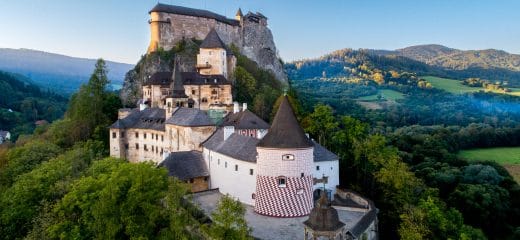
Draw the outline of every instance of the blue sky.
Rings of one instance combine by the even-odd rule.
[[[512,53],[520,54],[520,1],[514,0],[392,0],[301,0],[297,1],[265,0],[164,0],[159,2],[198,8],[204,8],[233,18],[238,6],[245,11],[260,11],[269,18],[269,26],[273,32],[280,55],[286,61],[297,59],[316,57],[337,49],[346,48],[356,48],[395,49],[413,45],[434,43],[461,49],[485,49],[489,48],[502,49]],[[129,63],[135,63],[146,50],[149,41],[148,12],[158,1],[146,0],[133,1],[99,0],[8,0],[0,2],[0,48],[28,48],[64,54],[78,57],[101,58]]]

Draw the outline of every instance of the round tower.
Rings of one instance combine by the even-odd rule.
[[[308,215],[313,207],[312,191],[313,187],[313,144],[298,123],[293,110],[286,96],[284,96],[274,119],[271,127],[266,135],[257,145],[257,172],[255,202],[255,212],[264,215],[279,217],[296,217]]]

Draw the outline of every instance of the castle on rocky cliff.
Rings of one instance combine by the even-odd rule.
[[[227,46],[233,45],[239,48],[241,53],[257,63],[261,67],[272,72],[279,81],[286,82],[287,78],[284,72],[282,64],[279,58],[272,34],[268,26],[267,17],[258,12],[256,13],[248,12],[245,16],[239,8],[234,19],[229,18],[209,11],[178,6],[158,4],[150,10],[150,23],[151,37],[150,44],[148,48],[149,53],[161,49],[168,50],[174,47],[176,43],[184,39],[196,39],[203,40],[213,28]]]
[[[150,11],[152,18],[151,22],[152,38],[149,51],[172,48],[175,43],[185,38],[196,38],[202,40],[196,59],[196,71],[181,71],[181,59],[174,60],[173,72],[154,72],[141,86],[142,93],[136,109],[119,109],[118,120],[110,126],[110,156],[125,159],[131,162],[151,162],[168,169],[169,174],[190,184],[192,192],[206,194],[228,194],[246,205],[254,211],[254,218],[276,217],[281,218],[296,218],[312,214],[308,221],[295,230],[307,239],[325,234],[333,239],[346,239],[349,234],[355,239],[364,234],[373,239],[372,231],[377,227],[374,206],[360,197],[339,197],[355,195],[338,190],[339,180],[339,157],[308,137],[299,124],[287,96],[283,96],[271,126],[251,111],[245,105],[233,101],[233,81],[229,79],[236,66],[236,58],[229,50],[229,45],[234,44],[248,50],[248,25],[267,30],[267,18],[259,13],[248,13],[244,17],[239,9],[235,20],[202,10],[159,4]],[[321,195],[323,199],[332,199],[345,208],[360,208],[361,214],[342,211],[340,216],[324,202],[317,209],[313,204]],[[326,214],[332,214],[325,229],[322,225],[321,208],[327,208]],[[356,219],[357,226],[348,226],[340,221]],[[345,203],[340,199],[354,199]],[[276,231],[284,231],[279,226]]]

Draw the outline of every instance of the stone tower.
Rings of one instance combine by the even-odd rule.
[[[197,57],[197,69],[201,75],[223,75],[227,80],[228,76],[227,53],[225,44],[222,41],[215,29],[211,29],[211,30],[203,41],[200,46],[200,51]]]
[[[286,96],[284,96],[274,119],[271,127],[266,135],[257,145],[257,171],[255,203],[255,212],[264,215],[279,217],[295,217],[308,215],[313,207],[312,193],[313,185],[313,153],[314,149],[313,144],[310,139],[306,136],[299,124],[292,108]]]

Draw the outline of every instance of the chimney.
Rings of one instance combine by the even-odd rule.
[[[247,110],[247,103],[243,103],[242,111],[243,111]]]
[[[224,141],[228,139],[235,131],[235,130],[234,126],[225,126],[224,129]]]
[[[233,113],[238,113],[239,111],[239,103],[237,102],[233,102]]]
[[[141,111],[147,108],[148,106],[148,105],[144,103],[140,103],[142,104],[139,104],[139,107],[140,111]]]

